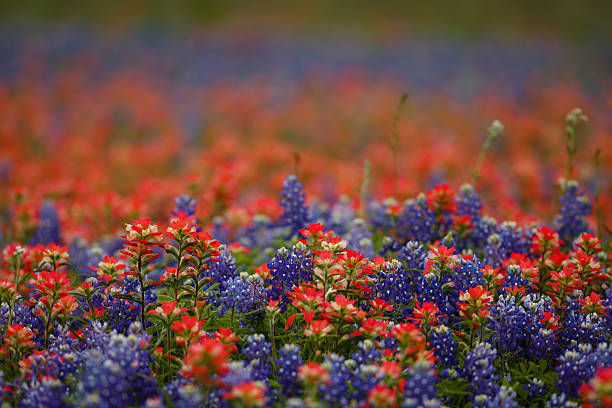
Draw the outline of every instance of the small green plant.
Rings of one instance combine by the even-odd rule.
[[[570,180],[573,167],[573,156],[577,153],[576,138],[576,131],[579,125],[588,121],[587,116],[583,114],[582,110],[579,108],[575,108],[567,114],[565,119],[566,123],[567,143],[567,148],[568,158],[566,163],[565,180]]]
[[[400,117],[408,96],[406,93],[402,93],[395,116],[393,122],[393,132],[391,144],[393,157],[394,187],[394,197],[398,195],[399,174],[398,159],[397,157],[398,153],[399,135],[398,126]]]
[[[504,131],[504,125],[498,120],[494,120],[488,128],[488,134],[482,147],[476,164],[474,168],[471,173],[472,177],[472,184],[475,185],[480,173],[481,167],[483,163],[486,153],[491,148],[493,141],[499,137]]]
[[[367,200],[368,190],[370,182],[371,176],[371,165],[369,160],[364,161],[363,173],[363,177],[360,190],[360,214],[361,218],[365,219],[367,212]]]

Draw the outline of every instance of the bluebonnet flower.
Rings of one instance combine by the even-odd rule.
[[[424,276],[420,282],[417,291],[419,295],[419,300],[421,303],[426,302],[432,302],[439,308],[443,316],[438,320],[444,324],[449,324],[459,319],[458,314],[459,290],[454,285],[454,281],[455,273],[447,273],[441,277],[432,272]]]
[[[612,286],[609,286],[605,293],[606,294],[606,298],[602,303],[606,308],[605,325],[608,329],[609,336],[610,335],[612,335]]]
[[[349,197],[345,195],[341,195],[331,209],[330,214],[329,221],[324,224],[334,231],[337,235],[342,236],[348,231],[349,224],[354,219],[356,215]]]
[[[576,408],[580,407],[580,404],[569,399],[568,398],[565,393],[557,394],[553,393],[550,398],[546,401],[545,408]]]
[[[504,221],[500,226],[498,234],[500,235],[502,255],[504,259],[508,257],[514,252],[519,253],[528,253],[530,245],[529,235],[528,230],[526,234],[522,227],[519,227],[515,221]]]
[[[457,211],[457,215],[462,215],[469,216],[472,220],[476,220],[480,217],[483,205],[480,199],[474,190],[473,185],[465,183],[460,188],[460,195],[456,198]]]
[[[124,299],[120,299],[109,295],[107,299],[103,304],[106,314],[107,321],[109,322],[111,328],[119,333],[123,333],[126,331],[130,324],[138,320],[140,307]]]
[[[351,359],[355,361],[359,365],[372,363],[380,359],[382,355],[380,350],[377,348],[372,340],[367,339],[360,341],[357,345],[357,350],[351,355]]]
[[[37,347],[43,347],[44,343],[44,323],[35,312],[36,306],[24,305],[22,301],[17,301],[13,308],[13,324],[20,324],[29,328],[35,333],[34,342]],[[8,306],[4,304],[0,306],[0,326],[4,326],[7,324],[8,314]]]
[[[149,366],[151,359],[149,352],[144,345],[149,340],[145,336],[138,334],[123,335],[114,333],[110,335],[110,341],[101,348],[94,348],[83,353],[83,368],[78,377],[77,390],[77,398],[89,406],[108,407],[120,407],[143,404],[147,398],[155,395],[157,390],[156,380],[151,374]]]
[[[298,345],[292,344],[284,344],[279,351],[279,357],[276,361],[276,373],[279,384],[282,386],[283,394],[288,397],[292,397],[297,396],[301,389],[301,386],[297,377],[298,369],[303,363],[303,361],[300,355],[300,349]]]
[[[315,197],[312,201],[308,208],[308,214],[309,220],[313,223],[319,223],[331,227],[331,208],[329,204]]]
[[[506,269],[507,274],[504,280],[501,285],[502,287],[511,289],[514,287],[523,288],[527,288],[530,283],[528,279],[523,279],[521,269],[518,265],[509,265]]]
[[[598,315],[594,313],[586,313],[582,311],[582,307],[578,300],[572,299],[567,302],[565,306],[565,317],[562,323],[562,327],[558,334],[561,342],[566,347],[572,347],[579,343],[588,343],[594,346],[605,340],[610,328],[607,317]]]
[[[413,276],[413,280],[421,279],[427,258],[428,252],[419,241],[408,241],[401,249],[398,254],[398,258],[406,263],[406,268]]]
[[[5,398],[8,393],[9,395],[10,390],[9,389],[9,384],[6,384],[4,380],[4,374],[1,369],[0,372],[0,404],[4,403],[6,398]]]
[[[359,218],[355,218],[351,223],[349,232],[347,236],[347,247],[353,250],[361,252],[365,256],[369,258],[375,256],[371,233],[367,229],[367,225],[363,219]]]
[[[418,407],[435,408],[444,408],[445,406],[438,399],[424,400],[421,405],[415,405],[415,401],[414,400],[409,398],[402,402],[400,406],[402,408],[414,408]]]
[[[487,243],[487,240],[490,236],[498,231],[498,222],[493,218],[487,215],[476,218],[478,219],[472,221],[473,225],[470,232],[469,236],[465,238],[466,242],[462,246],[466,248],[483,249]]]
[[[265,337],[261,334],[254,334],[247,337],[246,342],[241,351],[245,356],[248,362],[248,366],[252,372],[251,380],[262,381],[267,383],[269,377],[271,373],[271,362],[270,358],[271,350],[271,344],[265,340]]]
[[[434,240],[438,232],[436,229],[436,215],[427,205],[425,194],[420,194],[416,199],[406,200],[402,208],[402,213],[397,217],[398,237],[406,242],[411,241],[430,242]]]
[[[454,269],[453,276],[456,288],[461,291],[465,291],[471,288],[481,285],[485,283],[481,270],[480,265],[477,261],[468,260],[461,258],[459,260],[459,267]]]
[[[236,261],[232,255],[229,249],[226,245],[221,245],[218,249],[220,254],[217,260],[209,264],[211,268],[206,271],[206,275],[209,277],[213,277],[215,283],[223,283],[230,279],[238,276],[236,265]]]
[[[230,231],[229,227],[225,225],[223,217],[219,216],[215,216],[211,221],[212,225],[212,231],[210,232],[212,236],[214,236],[215,240],[219,241],[224,244],[228,244],[231,231]]]
[[[276,300],[281,299],[283,307],[283,312],[290,299],[284,296],[286,292],[301,281],[307,281],[312,280],[312,261],[310,257],[310,252],[303,244],[298,242],[290,252],[287,248],[281,247],[276,253],[274,257],[267,265],[272,276],[272,282],[271,295]]]
[[[5,387],[7,386],[6,385],[4,381],[4,374],[1,369],[0,372],[0,404],[3,403],[4,399],[4,397],[8,392],[8,391]]]
[[[97,244],[102,250],[103,253],[115,256],[114,255],[123,248],[123,244],[121,238],[117,237],[106,236],[100,240]]]
[[[529,392],[529,400],[533,400],[539,397],[546,395],[545,385],[544,381],[538,378],[533,378],[529,383],[524,385],[524,389]]]
[[[224,282],[218,296],[217,303],[221,306],[218,310],[219,314],[232,310],[238,313],[246,313],[257,309],[261,307],[268,297],[268,290],[264,286],[263,279],[258,274],[250,275],[244,272],[233,278],[229,278]]]
[[[435,404],[437,379],[434,371],[428,363],[418,363],[407,370],[407,379],[405,383],[405,391],[403,395],[404,400],[401,407],[420,407],[425,406],[428,404]]]
[[[556,353],[558,346],[557,338],[553,330],[545,328],[539,328],[537,333],[531,334],[530,338],[531,340],[531,346],[529,350],[531,355],[539,359],[551,357]]]
[[[393,198],[388,198],[379,203],[375,201],[371,202],[368,207],[368,218],[370,223],[375,231],[382,230],[387,231],[397,226],[397,221],[390,208],[397,207],[397,201]]]
[[[507,258],[513,253],[528,253],[531,241],[531,232],[517,226],[516,222],[512,221],[505,221],[497,228],[492,226],[497,224],[491,219],[483,218],[484,221],[490,220],[490,228],[486,231],[490,234],[486,236],[486,241],[475,247],[481,247],[484,255],[484,260],[486,264],[496,267],[500,266],[503,260]],[[484,231],[479,231],[476,233],[480,234]]]
[[[241,351],[249,361],[256,359],[261,359],[268,358],[270,353],[270,344],[265,341],[265,337],[261,334],[255,334],[247,337],[246,342]]]
[[[102,349],[110,341],[111,335],[109,329],[108,324],[99,322],[96,321],[87,326],[83,331],[83,336],[84,344],[83,348],[88,349]]]
[[[32,376],[32,378],[39,378],[44,376],[48,376],[62,380],[64,380],[68,374],[74,374],[79,367],[79,354],[71,351],[65,351],[61,353],[45,350],[40,352],[35,352],[28,357],[27,361],[28,367],[28,371]]]
[[[58,379],[51,376],[44,376],[39,378],[35,378],[32,382],[25,385],[21,391],[24,398],[20,402],[20,406],[26,408],[37,408],[41,407],[52,408],[66,408],[75,406],[66,400],[70,393],[70,387]]]
[[[590,202],[575,180],[570,180],[563,183],[562,187],[564,191],[562,196],[560,197],[561,207],[559,215],[555,218],[554,223],[560,238],[564,241],[566,246],[571,246],[577,236],[585,232],[590,232],[586,219],[592,210],[592,206]]]
[[[377,343],[381,350],[396,350],[399,346],[397,339],[391,336],[389,337],[381,337],[378,341],[377,339]],[[392,327],[393,323],[389,325]]]
[[[378,366],[374,364],[357,364],[356,368],[352,372],[350,378],[350,383],[354,390],[351,394],[351,399],[364,403],[367,397],[367,392],[380,383],[383,378],[384,374],[380,371]]]
[[[384,236],[382,240],[382,248],[378,251],[378,255],[385,257],[391,256],[396,257],[396,255],[403,247],[402,243],[392,237],[388,236]],[[367,242],[365,243],[369,246]],[[373,257],[372,255],[368,257]],[[373,247],[372,250],[373,252]]]
[[[309,223],[308,208],[305,204],[305,196],[303,192],[303,185],[298,182],[296,175],[289,175],[284,181],[281,193],[281,200],[280,204],[283,208],[283,213],[279,220],[279,225],[285,226],[290,228],[291,236],[298,234],[298,230],[306,227]]]
[[[595,375],[599,367],[605,367],[612,366],[612,346],[608,343],[601,343],[595,348],[589,344],[580,344],[577,348],[567,351],[559,357],[559,365],[555,368],[559,380],[556,384],[558,390],[573,398],[577,397],[578,393],[577,388]]]
[[[499,389],[496,383],[498,377],[495,374],[494,361],[497,355],[496,350],[492,348],[490,344],[481,342],[477,344],[472,351],[468,352],[463,369],[463,375],[470,383],[469,388],[473,394],[472,399],[474,403],[478,398],[481,394],[490,398],[494,398]]]
[[[57,244],[61,244],[61,233],[58,215],[54,202],[46,200],[41,205],[38,216],[38,223],[32,237],[29,242],[31,246],[39,244],[46,245],[53,243]]]
[[[70,261],[75,267],[79,275],[86,277],[95,276],[95,272],[89,267],[96,267],[103,259],[106,254],[102,248],[96,245],[89,246],[82,238],[75,238],[69,246]]]
[[[408,307],[412,298],[414,290],[414,276],[412,273],[405,271],[403,263],[393,258],[390,262],[386,262],[382,270],[372,277],[374,281],[372,285],[372,292],[375,297],[379,297],[385,301],[395,303],[396,312],[402,312],[403,315],[407,315],[410,311]]]
[[[456,247],[456,242],[455,237],[453,233],[453,231],[450,231],[441,239],[440,244],[445,246],[449,248],[454,247]]]
[[[514,408],[518,406],[518,402],[515,400],[516,396],[516,392],[510,387],[502,385],[494,396],[491,396],[483,394],[478,395],[474,398],[472,406],[475,408]]]
[[[344,236],[349,230],[349,225],[355,217],[355,212],[352,206],[351,199],[345,195],[341,195],[331,207],[324,203],[319,203],[309,206],[309,220],[314,223],[320,223],[332,230],[339,236]]]
[[[67,327],[61,327],[56,330],[56,334],[50,336],[50,344],[48,349],[50,353],[55,353],[63,359],[61,370],[61,372],[58,377],[62,378],[69,373],[75,373],[81,366],[81,355],[79,351],[82,347],[80,342],[75,337],[74,339]]]
[[[107,296],[97,295],[94,296],[94,307],[98,307],[97,300],[106,313],[106,317],[111,329],[115,330],[119,333],[124,333],[132,323],[136,321],[140,315],[140,305],[118,297],[118,295],[125,295],[131,293],[140,293],[140,287],[137,280],[129,276],[124,277],[120,288],[111,290]],[[151,304],[157,302],[157,293],[150,289],[145,292],[145,304]]]
[[[554,308],[552,304],[552,300],[549,296],[530,293],[522,297],[522,304],[523,308],[527,314],[527,324],[525,327],[526,333],[529,335],[535,334],[546,325],[540,320],[548,313],[554,314]]]
[[[264,254],[266,250],[272,247],[276,239],[278,239],[279,234],[272,221],[267,215],[255,215],[252,219],[252,224],[240,235],[239,242],[243,245],[251,249],[258,248],[260,254]]]
[[[484,256],[484,260],[485,264],[490,265],[496,267],[500,266],[504,258],[504,253],[500,236],[498,233],[494,233],[489,235],[486,241],[486,245],[482,249]]]
[[[257,368],[257,364],[246,364],[246,361],[231,361],[228,365],[229,371],[222,377],[222,383],[229,386],[239,385],[239,384],[255,380],[257,376],[264,374],[253,370]],[[251,363],[256,360],[259,362],[262,358],[251,359]],[[262,354],[258,352],[257,354]],[[248,345],[248,338],[247,343]]]
[[[351,380],[352,367],[354,367],[354,361],[345,359],[344,357],[333,353],[325,356],[323,366],[328,369],[330,376],[330,382],[326,384],[320,384],[318,387],[318,394],[321,400],[329,406],[347,406],[349,401],[349,383]],[[350,384],[354,386],[356,384]]]
[[[526,330],[529,319],[529,315],[524,309],[522,305],[517,305],[514,296],[510,294],[499,296],[497,303],[490,309],[491,317],[489,327],[495,332],[494,341],[494,346],[500,354],[509,353],[514,353],[521,354],[529,336]]]
[[[196,201],[190,195],[183,194],[178,197],[174,199],[175,208],[172,210],[171,215],[176,217],[180,212],[185,213],[189,217],[195,216],[196,211]]]
[[[175,380],[166,385],[165,390],[174,407],[179,408],[199,408],[203,406],[204,402],[204,397],[201,392],[199,385],[192,382],[179,375],[179,377]],[[151,408],[160,406],[158,405],[151,405]]]
[[[523,296],[523,305],[525,310],[529,312],[542,314],[548,312],[554,312],[554,308],[552,303],[552,299],[546,295],[542,295],[535,293],[530,293]]]
[[[457,363],[457,357],[458,345],[453,338],[453,333],[446,325],[441,325],[433,328],[429,341],[432,348],[437,359],[437,364],[440,364],[447,368],[454,367]],[[445,377],[446,373],[446,370],[442,372]]]

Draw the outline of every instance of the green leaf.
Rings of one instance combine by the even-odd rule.
[[[116,298],[128,300],[135,303],[140,303],[140,298],[139,300],[136,296],[128,294],[113,294],[112,296]]]

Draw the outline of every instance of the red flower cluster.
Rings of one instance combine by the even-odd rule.
[[[188,377],[194,377],[203,384],[208,385],[214,384],[219,380],[218,376],[228,372],[228,360],[229,352],[226,346],[222,342],[217,339],[211,338],[206,338],[201,341],[193,344],[188,348],[187,353],[183,361],[182,374]]]
[[[470,320],[474,328],[479,328],[483,325],[490,313],[488,310],[492,305],[492,297],[491,293],[481,286],[470,288],[465,292],[460,292],[460,302],[458,303],[460,314]]]

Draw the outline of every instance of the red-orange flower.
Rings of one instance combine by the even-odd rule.
[[[379,384],[372,389],[368,391],[367,395],[368,397],[368,401],[373,407],[380,408],[389,408],[397,406],[395,392],[391,389],[381,384]]]
[[[312,362],[308,362],[298,368],[298,377],[303,381],[308,384],[327,384],[330,380],[330,376],[329,371],[318,363]]]
[[[249,407],[260,407],[265,406],[266,400],[265,394],[266,390],[266,385],[260,382],[252,381],[233,386],[230,391],[224,394],[224,398],[231,401],[237,401],[240,406]]]
[[[182,374],[188,377],[193,377],[205,385],[213,384],[218,380],[217,376],[225,374],[229,371],[227,357],[230,356],[226,346],[221,343],[218,339],[208,338],[204,338],[201,342],[195,343],[188,347],[187,353],[183,361]]]

